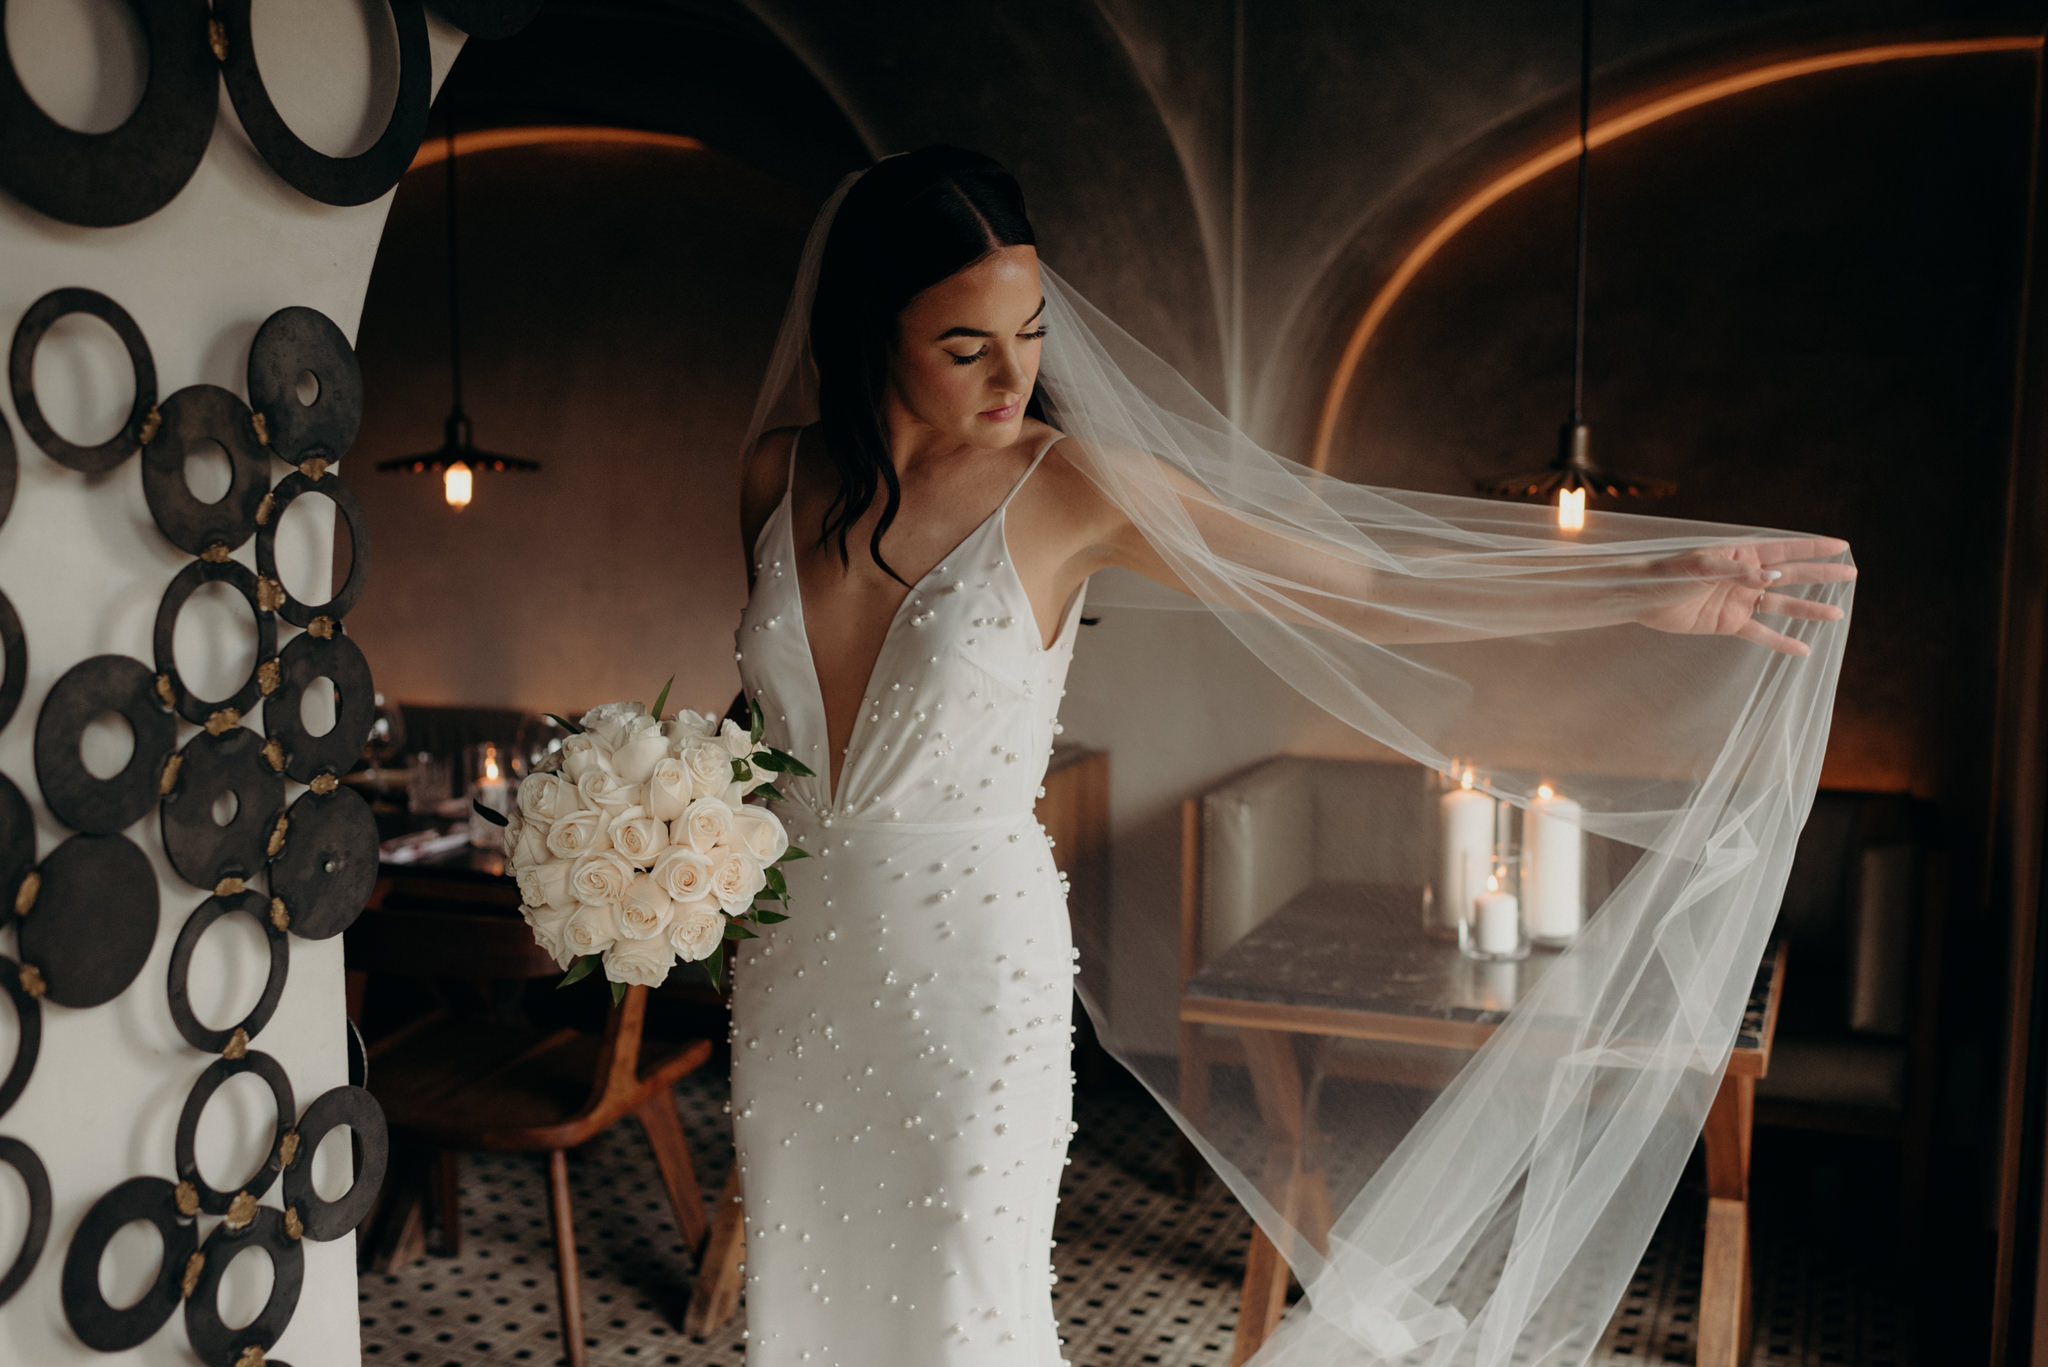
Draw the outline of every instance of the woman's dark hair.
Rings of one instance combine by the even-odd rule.
[[[839,487],[826,512],[819,543],[837,538],[842,564],[848,563],[847,535],[883,485],[887,495],[868,548],[878,566],[905,583],[881,555],[881,540],[900,508],[900,487],[881,422],[881,405],[902,312],[914,296],[1004,247],[1036,244],[1021,191],[1014,178],[992,158],[957,147],[936,145],[881,160],[853,183],[837,211],[823,250],[809,328],[809,344],[819,377],[818,408],[824,443],[839,474]],[[1035,387],[1025,411],[1043,418],[1041,397]]]

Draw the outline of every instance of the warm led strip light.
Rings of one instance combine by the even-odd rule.
[[[1488,208],[1546,172],[1575,160],[1580,144],[1575,135],[1540,152],[1506,172],[1457,205],[1414,246],[1372,300],[1350,336],[1325,395],[1310,462],[1316,470],[1327,470],[1340,409],[1367,345],[1397,299],[1443,245]],[[1847,67],[1913,59],[2011,51],[2039,51],[2044,41],[2039,34],[1870,46],[1769,64],[1694,86],[1590,125],[1586,143],[1594,148],[1691,108],[1769,84]]]
[[[585,144],[650,145],[682,150],[705,150],[700,140],[681,135],[614,127],[570,125],[496,128],[457,133],[455,140],[457,156],[507,148]],[[446,154],[446,139],[436,137],[423,141],[407,172],[441,163]]]

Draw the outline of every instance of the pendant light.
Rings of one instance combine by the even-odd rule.
[[[453,121],[449,116],[444,126],[445,201],[447,306],[452,407],[444,423],[444,441],[436,451],[390,458],[377,463],[376,470],[442,474],[446,502],[459,512],[472,501],[474,477],[479,472],[533,471],[540,468],[536,461],[477,449],[473,443],[470,421],[462,404],[462,385],[456,180],[457,159]]]
[[[1569,416],[1561,430],[1557,455],[1545,470],[1480,479],[1475,486],[1480,493],[1501,497],[1556,501],[1559,528],[1573,532],[1583,527],[1585,502],[1589,490],[1611,498],[1669,496],[1678,486],[1666,480],[1617,473],[1601,468],[1591,458],[1589,429],[1583,410],[1586,303],[1588,174],[1592,20],[1590,0],[1583,0],[1580,53],[1579,136],[1576,231],[1577,235],[1572,403]]]

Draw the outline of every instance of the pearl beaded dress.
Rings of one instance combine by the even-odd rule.
[[[789,493],[759,532],[755,585],[736,637],[743,685],[763,706],[768,739],[803,760],[817,776],[779,783],[792,800],[778,807],[793,840],[814,857],[786,864],[791,918],[740,946],[734,975],[732,1102],[746,1222],[746,1287],[751,1367],[936,1367],[992,1364],[1050,1367],[1062,1361],[1051,1301],[1050,1236],[1071,1118],[1070,1013],[1074,960],[1063,882],[1033,811],[1049,757],[1081,603],[1077,591],[1047,648],[1007,549],[1003,522],[1014,492],[910,590],[890,623],[847,748],[837,793],[831,791],[826,722],[798,586]],[[1019,488],[1058,437],[1039,448]]]

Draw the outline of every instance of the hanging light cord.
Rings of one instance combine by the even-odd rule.
[[[444,122],[445,153],[445,176],[446,265],[452,396],[451,422],[466,422],[462,401],[461,339],[459,313],[459,269],[457,245],[456,150],[452,110]]]
[[[1577,255],[1576,262],[1573,388],[1570,422],[1575,426],[1583,422],[1584,354],[1586,315],[1588,240],[1587,224],[1592,13],[1591,0],[1582,0],[1582,23],[1580,51],[1579,151],[1577,169]]]

